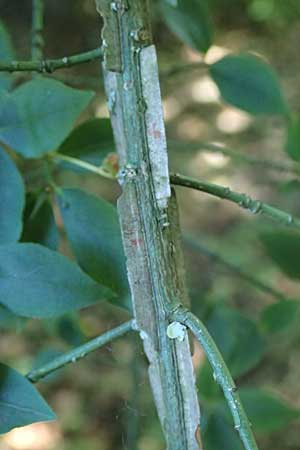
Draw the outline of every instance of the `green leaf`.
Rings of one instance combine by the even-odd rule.
[[[125,306],[124,301],[128,302],[128,286],[120,228],[117,213],[115,207],[101,198],[95,196],[78,189],[63,189],[59,198],[60,209],[67,235],[79,264],[92,278],[104,285],[109,287],[120,296],[118,305]]]
[[[250,54],[242,54],[238,56],[230,55],[225,57],[210,66],[210,74],[217,85],[225,101],[236,107],[253,114],[281,114],[285,115],[287,112],[287,106],[282,94],[277,77],[272,68],[261,59]]]
[[[23,324],[26,319],[20,317],[14,314],[8,309],[1,305],[0,306],[0,330],[3,329],[11,329],[20,330]]]
[[[291,407],[276,396],[270,394],[262,390],[250,388],[244,388],[239,390],[240,397],[249,419],[253,426],[255,432],[268,433],[279,430],[285,427],[293,420],[299,417],[299,411]]]
[[[211,19],[210,17],[206,0],[178,0],[176,5],[171,5],[169,0],[161,0],[161,8],[163,15],[165,21],[169,27],[184,43],[198,51],[205,52],[208,50],[211,45],[213,32]]]
[[[209,331],[216,342],[231,372],[234,377],[240,376],[248,371],[258,364],[262,357],[265,349],[264,341],[255,323],[233,309],[223,306],[218,306],[209,318],[207,325]]]
[[[75,121],[86,107],[93,96],[92,92],[77,90],[66,86],[61,82],[50,79],[39,77],[23,84],[10,94],[6,93],[1,95],[0,104],[0,139],[23,156],[27,158],[37,158],[48,152],[54,150],[60,145],[70,132]]]
[[[9,35],[4,25],[0,20],[0,60],[9,62],[15,57],[13,48],[11,40]],[[0,89],[8,90],[11,86],[14,77],[10,74],[1,72],[0,75]]]
[[[300,279],[300,233],[288,230],[279,230],[277,231],[270,231],[261,233],[260,237],[266,251],[269,256],[279,267],[286,275],[293,279]]]
[[[33,194],[28,194],[27,197],[26,206],[24,216],[24,226],[21,241],[26,242],[39,243],[53,250],[57,250],[59,236],[51,204],[45,195],[43,195],[37,198]]]
[[[102,119],[96,118],[91,120],[87,121],[75,128],[63,143],[58,150],[63,154],[83,160],[99,167],[107,155],[115,151],[114,141],[111,124],[109,119]],[[82,171],[77,167],[64,163],[69,169]]]
[[[300,158],[300,114],[294,115],[296,116],[291,117],[289,125],[287,129],[287,139],[285,149],[287,154],[294,160],[298,162],[299,162]]]
[[[0,207],[0,245],[15,242],[19,239],[22,229],[22,217],[24,205],[24,186],[22,178],[14,163],[3,149],[0,146],[0,176],[1,184]]]
[[[54,413],[32,384],[23,376],[12,368],[0,363],[0,434],[5,433],[11,430],[12,428],[24,426],[32,423],[50,421],[57,419]]]
[[[243,448],[240,442],[238,435],[231,424],[227,423],[221,415],[215,413],[210,415],[207,425],[203,434],[203,443],[205,450],[242,450]]]
[[[263,310],[261,318],[261,324],[264,331],[268,333],[275,333],[283,331],[289,328],[295,322],[299,323],[300,302],[295,300],[283,300],[268,306]]]
[[[17,315],[40,318],[62,315],[67,312],[83,308],[102,299],[111,298],[114,294],[108,289],[98,284],[87,275],[73,262],[58,253],[36,244],[25,244],[0,245],[0,303],[8,308]]]

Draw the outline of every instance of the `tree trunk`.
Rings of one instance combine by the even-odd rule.
[[[171,191],[169,180],[167,151],[155,48],[152,41],[147,0],[96,0],[97,8],[104,19],[103,39],[105,84],[108,102],[120,164],[119,179],[123,192],[118,202],[119,214],[136,326],[140,334],[149,363],[149,375],[156,406],[167,444],[167,450],[201,450],[199,425],[200,416],[193,369],[187,333],[177,339],[170,339],[167,335],[169,306],[175,301],[185,302],[187,298],[180,242],[180,236],[175,195]]]

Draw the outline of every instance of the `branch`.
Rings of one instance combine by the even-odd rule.
[[[221,387],[231,412],[236,430],[237,430],[246,450],[259,450],[252,432],[250,423],[245,412],[240,400],[239,394],[237,392],[237,388],[219,350],[218,349],[213,339],[204,325],[194,314],[181,306],[177,306],[170,314],[170,319],[173,321],[179,322],[187,327],[194,335],[201,345],[209,361],[214,373],[214,377],[216,381]]]
[[[31,56],[33,60],[42,60],[43,56],[44,39],[42,34],[43,30],[44,20],[44,7],[43,0],[32,0],[32,25],[31,48]]]
[[[197,151],[198,150],[205,150],[209,152],[216,153],[220,153],[237,161],[243,163],[249,164],[263,168],[283,173],[290,173],[294,175],[300,176],[300,167],[299,163],[290,164],[285,162],[279,162],[258,158],[254,156],[240,153],[231,149],[220,144],[216,144],[208,142],[184,142],[169,140],[170,145],[181,149],[183,148]]]
[[[286,300],[284,294],[254,277],[249,273],[244,271],[237,266],[226,259],[223,256],[209,248],[205,245],[203,245],[203,238],[201,243],[193,237],[189,235],[184,236],[184,241],[189,245],[195,249],[199,251],[215,262],[221,264],[234,274],[238,276],[244,280],[248,282],[253,286],[278,300]]]
[[[33,370],[27,374],[28,380],[34,383],[60,368],[64,367],[68,364],[73,363],[83,358],[92,352],[121,336],[128,332],[134,328],[133,320],[130,320],[113,329],[78,347],[54,359],[50,362],[39,368]]]
[[[233,191],[230,188],[218,185],[178,174],[171,174],[171,181],[174,185],[178,185],[190,188],[204,192],[219,198],[228,200],[249,211],[255,214],[261,213],[279,223],[283,225],[292,226],[300,230],[300,220],[296,218],[292,215],[280,209],[258,200],[253,199],[247,195]]]
[[[102,51],[100,48],[96,48],[96,49],[86,52],[58,59],[36,60],[20,61],[16,61],[0,62],[0,72],[4,71],[9,72],[20,72],[27,71],[45,73],[53,73],[55,70],[62,69],[84,63],[92,61],[97,59],[101,60],[102,56]]]
[[[101,176],[108,179],[115,179],[116,177],[110,173],[106,171],[101,167],[98,167],[85,161],[72,157],[59,153],[53,153],[48,155],[52,161],[57,162],[66,162],[80,168],[90,172]]]

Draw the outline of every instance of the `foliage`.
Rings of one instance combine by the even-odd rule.
[[[110,156],[114,151],[113,137],[109,119],[94,117],[86,111],[94,95],[91,91],[72,88],[61,82],[40,75],[13,88],[13,75],[0,73],[0,174],[2,186],[0,204],[0,328],[18,330],[26,323],[25,318],[56,318],[46,325],[68,343],[79,343],[81,334],[78,317],[66,315],[103,301],[131,311],[130,299],[119,225],[115,207],[105,199],[79,188],[70,187],[61,182],[67,170],[82,175],[86,169],[81,162],[103,167],[111,161]],[[234,377],[241,386],[240,393],[257,434],[271,433],[282,429],[299,417],[299,411],[265,389],[257,389],[248,385],[244,377],[257,369],[270,350],[270,340],[294,327],[299,314],[299,298],[277,301],[261,309],[257,320],[253,320],[221,300],[212,305],[208,300],[205,321]],[[265,60],[250,53],[224,55],[214,64],[206,64],[207,73],[218,88],[223,102],[254,115],[279,116],[286,127],[285,155],[298,163],[300,155],[300,130],[299,113],[290,110],[275,73]],[[15,427],[39,421],[53,420],[56,416],[25,376],[1,363],[0,402],[1,434]],[[204,412],[203,427],[205,448],[209,450],[240,450],[241,446],[234,430],[224,401],[211,369],[205,360],[198,374],[200,398]],[[203,54],[213,45],[214,33],[208,2],[194,0],[173,2],[162,0],[159,4],[166,24],[184,44]],[[300,250],[299,233],[281,228],[256,233],[264,256],[274,262],[288,278],[299,280],[300,275],[298,257]],[[5,26],[0,23],[0,60],[10,61],[15,55]],[[248,1],[249,15],[256,20],[264,21],[272,0]],[[36,365],[43,364],[60,354],[58,349],[48,349],[37,358]],[[62,252],[62,229],[70,250]],[[31,169],[39,172],[39,183],[30,179]],[[74,157],[78,164],[64,161],[60,156]],[[85,112],[90,118],[84,121],[81,114]],[[117,170],[115,165],[111,173],[113,179]]]

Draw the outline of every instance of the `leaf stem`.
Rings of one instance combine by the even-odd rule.
[[[43,37],[44,15],[44,5],[43,0],[32,0],[32,24],[31,47],[31,54],[32,60],[36,60],[39,61],[43,59],[43,53],[44,41]]]
[[[134,328],[134,321],[130,320],[111,330],[66,353],[54,359],[50,362],[39,368],[33,370],[29,372],[26,376],[28,380],[34,383],[45,377],[51,373],[71,363],[74,363],[88,355],[90,353],[96,350],[119,337],[130,331]]]
[[[193,313],[179,305],[170,312],[170,320],[179,322],[186,326],[190,330],[201,345],[209,361],[214,373],[214,377],[216,381],[221,387],[231,412],[236,430],[237,430],[246,450],[258,450],[258,448],[253,434],[251,429],[251,425],[248,419],[244,409],[241,403],[237,388],[228,369],[224,360],[213,339],[204,325]]]
[[[238,276],[249,283],[253,286],[262,291],[270,295],[277,300],[287,300],[283,293],[266,284],[262,281],[253,276],[250,273],[246,272],[236,265],[226,259],[221,255],[210,248],[203,244],[204,239],[201,239],[201,241],[190,235],[185,235],[183,239],[190,246],[194,249],[200,252],[209,258],[217,263],[222,265],[232,273]]]
[[[4,61],[0,62],[0,72],[4,71],[9,72],[20,72],[27,71],[31,72],[48,73],[52,73],[58,69],[62,69],[84,63],[99,59],[100,61],[102,57],[102,52],[101,48],[97,48],[83,53],[57,59],[36,60],[20,61]]]
[[[85,161],[72,157],[56,152],[55,153],[49,154],[48,157],[55,162],[66,162],[78,167],[106,178],[109,179],[115,179],[115,176],[106,171],[101,167],[98,167]]]
[[[186,187],[201,191],[219,198],[228,200],[249,211],[256,215],[260,213],[283,225],[290,226],[300,229],[300,220],[296,218],[292,215],[276,207],[274,207],[268,204],[252,198],[245,194],[236,192],[227,187],[222,186],[178,174],[171,174],[171,180],[172,184]]]

